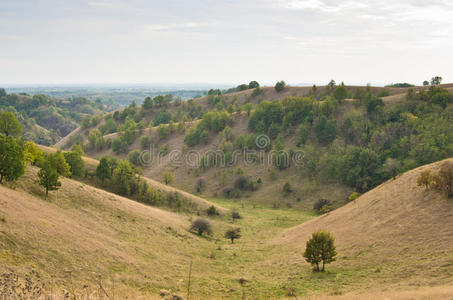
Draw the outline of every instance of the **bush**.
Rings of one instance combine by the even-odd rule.
[[[151,140],[149,136],[142,136],[140,139],[140,144],[142,149],[147,149],[149,146],[151,142]]]
[[[425,186],[426,191],[428,189],[429,189],[432,184],[433,184],[434,176],[431,171],[432,170],[426,170],[422,172],[421,172],[420,176],[417,179],[417,185],[420,186]]]
[[[199,178],[196,183],[195,188],[197,192],[198,193],[202,193],[203,190],[205,185],[205,180],[203,178]]]
[[[232,219],[234,223],[234,220],[239,219],[243,218],[242,217],[238,211],[234,210],[233,210],[231,214],[232,214]]]
[[[142,164],[142,162],[140,156],[140,151],[138,150],[134,150],[130,152],[129,151],[128,157],[128,161],[134,165],[137,166],[141,166]]]
[[[356,192],[354,192],[350,194],[348,198],[349,201],[353,201],[357,199],[359,196],[360,195]]]
[[[313,206],[314,210],[317,210],[315,211],[320,212],[323,206],[328,206],[330,205],[330,201],[326,199],[320,199],[316,201]]]
[[[242,190],[246,189],[248,184],[248,180],[246,177],[242,176],[241,176],[236,179],[234,184],[235,188]]]
[[[211,224],[210,222],[206,220],[201,218],[198,218],[193,221],[191,226],[189,230],[191,231],[195,231],[199,236],[203,235],[203,233],[210,235],[212,234],[212,229]]]
[[[211,205],[206,211],[207,215],[210,216],[218,216],[220,214],[216,207],[213,205]]]
[[[291,184],[288,182],[287,182],[283,185],[283,189],[282,189],[285,194],[288,194],[292,192],[293,191],[292,188]]]

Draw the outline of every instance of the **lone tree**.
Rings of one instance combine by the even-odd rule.
[[[209,235],[213,234],[212,233],[211,223],[208,221],[202,218],[198,218],[193,221],[191,226],[189,230],[192,231],[196,231],[198,235],[202,236],[204,232],[205,233]]]
[[[322,230],[317,232],[313,233],[311,239],[307,241],[306,245],[306,249],[303,255],[307,261],[313,265],[313,271],[318,272],[325,270],[325,265],[334,261],[337,254],[336,249],[334,245],[334,237],[328,232]],[[320,270],[319,264],[322,263],[322,269]]]
[[[281,80],[283,81],[278,81],[275,85],[275,90],[278,92],[282,91],[286,86],[286,85],[285,81]]]
[[[241,236],[240,231],[242,230],[239,228],[233,228],[235,229],[230,229],[225,232],[225,238],[230,239],[232,244],[233,243],[235,239],[239,239]]]
[[[394,179],[396,179],[396,177],[398,174],[400,167],[401,169],[401,164],[398,160],[391,158],[387,158],[383,166],[384,171],[386,174]]]
[[[164,171],[163,174],[162,173],[164,183],[167,185],[173,182],[174,180],[174,174],[169,171]]]
[[[42,167],[38,173],[38,183],[45,188],[46,192],[46,200],[47,198],[49,189],[50,190],[57,190],[61,186],[61,182],[58,180],[59,176],[58,172],[53,164],[52,160],[48,157],[46,157],[42,165]]]
[[[424,80],[426,81],[423,81],[423,86],[429,86],[429,84],[430,84],[428,80]]]

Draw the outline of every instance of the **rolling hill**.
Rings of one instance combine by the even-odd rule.
[[[442,298],[441,295],[451,291],[453,268],[453,201],[443,194],[417,186],[417,177],[424,169],[437,170],[442,162],[437,162],[432,164],[423,166],[400,175],[396,180],[390,180],[363,195],[356,200],[334,211],[284,231],[272,241],[276,245],[291,248],[293,255],[281,261],[301,261],[300,253],[304,250],[305,244],[312,232],[319,230],[328,230],[334,235],[339,255],[338,260],[332,264],[333,273],[337,277],[354,275],[358,280],[351,284],[356,293],[361,294],[368,290],[363,297],[372,297],[375,292],[393,299],[393,291],[398,295],[399,290],[412,289],[419,290],[420,294],[414,291],[413,298],[422,298],[423,293],[434,298]],[[423,292],[423,286],[451,286],[445,289],[439,288],[438,292]],[[401,298],[411,298],[410,293],[403,292]]]

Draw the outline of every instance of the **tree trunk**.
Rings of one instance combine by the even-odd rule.
[[[1,184],[4,176],[2,173],[0,176],[0,182]]]
[[[319,272],[319,263],[316,263],[316,271]]]
[[[48,196],[48,190],[49,190],[47,186],[46,189],[46,200]]]
[[[323,260],[322,267],[322,272],[326,271],[325,270],[325,263]]]
[[[232,245],[234,242],[234,238],[231,238]]]

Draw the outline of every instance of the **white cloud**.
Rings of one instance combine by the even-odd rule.
[[[149,24],[145,25],[145,28],[150,31],[165,31],[172,30],[185,29],[189,29],[203,27],[204,25],[200,23],[188,22],[189,23],[171,24]]]

